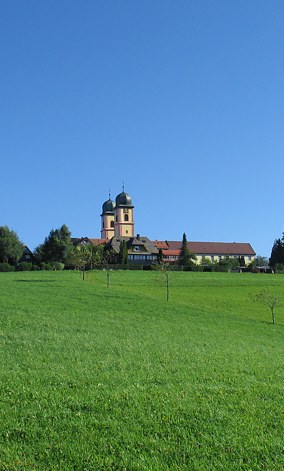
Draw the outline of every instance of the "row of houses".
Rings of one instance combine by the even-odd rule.
[[[128,259],[129,263],[142,264],[148,264],[155,263],[160,253],[162,254],[162,261],[170,263],[177,263],[182,245],[182,241],[151,241],[148,237],[137,234],[135,237],[118,236],[114,236],[110,239],[96,239],[85,237],[71,239],[75,245],[83,245],[87,244],[96,246],[103,245],[109,248],[113,249],[114,254],[119,255],[122,242],[125,241],[128,253]],[[206,260],[212,262],[217,262],[228,257],[233,258],[242,259],[247,266],[253,260],[256,255],[250,243],[245,243],[205,242],[192,242],[187,242],[188,249],[196,256],[195,264],[200,264]]]

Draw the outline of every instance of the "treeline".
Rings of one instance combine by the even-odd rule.
[[[29,270],[51,270],[74,269],[88,270],[95,268],[101,268],[111,264],[119,264],[126,267],[128,263],[128,254],[125,240],[121,245],[120,252],[117,256],[112,249],[105,245],[96,245],[76,243],[76,238],[72,240],[70,231],[64,223],[60,228],[51,231],[42,244],[40,244],[32,253],[19,238],[16,232],[10,229],[6,226],[0,226],[0,271]],[[183,233],[182,247],[177,265],[186,268],[184,269],[219,271],[235,270],[238,267],[245,267],[244,257],[234,258],[227,257],[217,262],[212,262],[210,258],[205,258],[200,266],[195,264],[196,256],[188,250],[186,235]],[[271,255],[269,259],[259,256],[254,259],[246,269],[252,271],[259,267],[268,266],[275,271],[284,273],[284,232],[281,238],[275,240],[272,248]],[[157,257],[157,263],[161,265],[163,257],[161,249]]]
[[[21,271],[34,270],[86,269],[99,268],[111,262],[112,253],[103,246],[84,245],[77,245],[72,242],[71,233],[65,224],[58,229],[52,229],[42,244],[40,244],[32,253],[19,238],[16,232],[5,226],[0,227],[0,271],[12,271],[17,270]]]

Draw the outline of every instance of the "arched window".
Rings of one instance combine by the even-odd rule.
[[[124,221],[129,221],[129,218],[128,214],[124,214]]]
[[[114,221],[112,220],[110,224],[110,228],[111,226],[113,229],[114,225]]]

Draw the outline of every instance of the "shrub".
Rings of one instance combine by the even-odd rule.
[[[64,263],[58,262],[53,262],[50,264],[52,268],[50,269],[57,270],[64,270],[64,265],[65,267]]]
[[[281,274],[283,274],[284,272],[284,265],[280,263],[278,263],[275,265],[275,269],[276,273]]]
[[[53,269],[51,264],[49,263],[41,262],[40,265],[40,270],[51,270]]]
[[[32,269],[32,263],[30,262],[20,262],[17,266],[17,270],[20,271],[31,271]]]
[[[9,263],[3,262],[4,263],[0,263],[0,272],[10,272],[15,271],[15,266],[10,265]]]

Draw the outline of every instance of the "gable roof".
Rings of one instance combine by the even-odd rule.
[[[205,255],[225,255],[223,256],[238,255],[254,256],[256,255],[253,249],[249,243],[241,243],[235,242],[231,243],[221,242],[187,242],[188,249],[196,255],[200,254]],[[167,241],[169,249],[180,250],[182,245],[182,241]]]
[[[71,238],[71,242],[75,245],[85,244],[89,244],[97,246],[98,245],[106,244],[107,240],[108,239],[100,239],[84,237],[79,237],[81,238]]]
[[[153,241],[153,244],[159,249],[169,249],[169,248],[166,241],[160,241],[157,240]]]
[[[134,237],[116,237],[114,236],[109,242],[109,243],[116,253],[119,253],[120,249],[120,245],[123,240],[125,240],[128,251],[129,254],[136,253],[136,251],[132,249],[136,246],[140,246],[140,253],[143,253],[154,254],[158,253],[158,249],[156,248],[151,240],[144,236]]]

